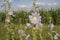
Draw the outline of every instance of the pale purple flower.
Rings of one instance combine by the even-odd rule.
[[[36,24],[36,28],[44,27],[42,26],[44,25],[40,22],[41,23]]]
[[[26,36],[26,40],[30,40],[30,35],[29,34]]]
[[[3,4],[0,4],[0,7],[3,7]]]
[[[29,20],[30,18],[31,23],[36,24],[40,22],[41,22],[41,17],[39,13],[35,12],[36,13],[32,13],[32,15],[29,15]]]
[[[58,40],[58,33],[56,33],[56,35],[54,37],[55,40]]]
[[[6,2],[2,2],[4,3],[0,3],[0,7],[2,7],[6,5]]]
[[[13,15],[13,11],[12,10],[8,10],[8,15]]]
[[[31,24],[29,23],[27,23],[26,26],[27,28],[31,28]]]
[[[10,19],[8,18],[6,18],[5,21],[6,23],[10,23]]]
[[[48,28],[52,30],[54,27],[55,27],[53,23],[52,23],[48,25]]]
[[[18,30],[18,34],[23,35],[21,36],[25,36],[26,35],[24,30]]]

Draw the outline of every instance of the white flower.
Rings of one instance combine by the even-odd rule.
[[[44,25],[40,22],[41,23],[36,24],[36,28],[44,27],[42,26]]]
[[[3,7],[3,4],[0,4],[0,7]]]
[[[9,20],[11,19],[7,18],[6,17],[5,22],[9,23],[11,21]]]
[[[30,40],[30,35],[29,34],[26,36],[26,40]]]
[[[27,28],[31,28],[31,24],[29,23],[27,23],[26,26]]]
[[[20,34],[24,33],[24,31],[22,30],[18,30],[19,35]]]
[[[41,17],[39,13],[35,12],[36,13],[32,13],[32,15],[29,15],[29,20],[30,18],[31,23],[36,24],[40,22],[41,22]]]
[[[6,5],[6,2],[2,2],[4,3],[0,3],[0,7],[2,7]]]
[[[55,40],[58,40],[58,33],[56,33],[56,35],[54,37]]]
[[[55,27],[53,23],[52,23],[48,25],[48,28],[52,30],[54,27]]]
[[[19,34],[23,36],[27,35],[24,33],[26,32],[22,30],[18,30],[18,34]]]
[[[8,15],[13,15],[13,11],[12,10],[8,10]]]

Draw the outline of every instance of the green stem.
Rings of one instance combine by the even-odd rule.
[[[6,13],[6,4],[4,5],[5,11]],[[5,0],[3,1],[6,2]]]
[[[19,35],[20,40],[23,40],[21,35]]]
[[[12,30],[11,34],[12,32],[12,40],[14,40],[14,31]]]
[[[7,36],[6,40],[9,40],[9,29],[7,25],[6,29],[7,27],[7,33],[6,38]]]
[[[51,34],[51,40],[53,40],[53,36]]]
[[[11,39],[14,40],[14,38]]]
[[[37,40],[36,36],[36,32],[35,34],[34,30],[32,36],[33,34],[33,40]]]
[[[11,4],[8,3],[8,11],[11,7]]]
[[[40,32],[40,36],[41,40],[42,40],[42,37]]]
[[[6,38],[7,36],[6,40],[9,40],[9,35],[7,33]]]
[[[51,40],[53,40],[53,38],[52,34],[48,34],[51,36]]]
[[[39,30],[39,35],[41,39],[42,40],[43,40],[41,33],[42,33],[42,29]]]

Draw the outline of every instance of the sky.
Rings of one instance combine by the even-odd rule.
[[[34,0],[12,0],[11,7],[11,9],[17,10],[20,9],[25,9],[29,10],[33,8],[33,4]],[[43,9],[48,8],[56,8],[60,7],[60,0],[36,0],[36,4],[40,6],[40,8],[45,8]],[[4,2],[4,0],[0,0],[0,4]],[[0,10],[3,10],[3,7],[0,7]]]

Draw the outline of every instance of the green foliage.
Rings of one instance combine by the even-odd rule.
[[[0,22],[4,22],[6,16],[4,15],[7,15],[2,12],[0,12]]]
[[[56,24],[60,24],[60,16],[59,18],[60,14],[60,9],[58,8],[59,9],[54,9],[46,10],[40,9],[42,10],[38,10],[40,14],[42,17],[42,23],[49,23],[49,21],[52,21],[52,23]],[[24,24],[28,22],[29,22],[29,16],[33,10],[29,12],[22,10],[18,11],[14,11],[14,15],[16,16],[12,17],[14,16],[11,16],[12,18],[11,22],[14,23],[20,23]],[[0,22],[4,22],[5,17],[6,13],[0,12]],[[50,19],[51,16],[51,20]]]
[[[53,9],[46,11],[48,10],[42,10],[44,9],[40,10],[39,11],[39,12],[42,17],[42,23],[44,23],[46,24],[43,24],[43,28],[41,29],[42,28],[37,29],[33,29],[34,27],[32,24],[32,28],[28,29],[26,27],[26,23],[30,22],[29,19],[29,15],[30,15],[32,11],[29,12],[21,10],[22,11],[14,11],[14,15],[16,16],[11,16],[11,23],[9,24],[1,23],[4,22],[6,17],[6,13],[0,12],[0,40],[25,40],[25,37],[27,36],[22,36],[18,34],[18,30],[21,29],[25,31],[26,35],[29,34],[30,34],[30,40],[54,40],[54,38],[53,38],[55,34],[54,32],[52,34],[52,30],[50,35],[49,33],[48,35],[48,32],[51,32],[48,30],[47,23],[49,23],[51,21],[55,24],[60,24],[60,16],[59,18],[60,14],[60,9]],[[53,31],[54,31],[58,31],[56,32],[60,35],[60,28],[59,30],[60,26],[60,25],[55,25],[55,27]],[[59,40],[60,40],[60,36],[59,38]]]
[[[16,23],[16,24],[14,24],[12,23],[5,26],[5,24],[4,23],[0,23],[0,40],[20,40],[20,37],[22,40],[25,40],[25,38],[26,36],[22,36],[20,34],[18,34],[18,31],[19,29],[23,29],[25,31],[26,34],[30,34],[30,40],[51,40],[51,37],[54,37],[55,33],[54,32],[51,33],[51,35],[48,34],[48,32],[50,32],[50,31],[48,31],[48,27],[47,27],[47,24],[43,24],[44,25],[43,28],[41,29],[40,27],[39,29],[33,29],[34,27],[33,25],[31,29],[26,29],[26,25],[25,24],[22,25],[22,24],[18,24]],[[60,29],[59,29],[60,27],[59,27],[60,25],[55,25],[55,27],[54,30],[56,30],[60,36]],[[44,29],[42,30],[42,29]],[[20,36],[19,36],[20,35]],[[60,38],[60,37],[59,37]],[[59,39],[60,40],[60,39]]]

